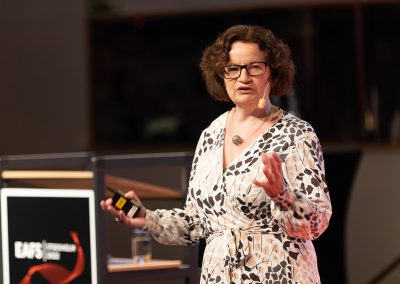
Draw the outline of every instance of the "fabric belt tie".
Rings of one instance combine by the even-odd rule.
[[[208,244],[215,239],[222,244],[226,244],[227,248],[228,258],[230,259],[225,258],[225,265],[237,266],[239,264],[247,258],[250,252],[250,242],[252,242],[251,234],[261,234],[261,231],[256,228],[247,229],[235,228],[230,229],[216,232],[211,234],[207,239],[207,244]]]

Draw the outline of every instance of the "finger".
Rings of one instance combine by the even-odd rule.
[[[122,210],[119,210],[118,213],[118,218],[122,224],[123,223],[126,224],[127,222],[127,218],[128,218]]]
[[[103,200],[101,200],[100,203],[101,208],[104,210],[106,208],[105,201]]]
[[[282,161],[278,154],[274,152],[272,156],[273,160],[273,163],[277,169],[281,169],[282,165]]]
[[[277,168],[275,167],[280,166],[280,162],[279,164],[280,159],[278,155],[273,151],[269,151],[271,152],[266,153],[265,158],[265,164],[266,164],[271,168]]]
[[[122,210],[120,210],[119,209],[118,214],[116,218],[117,221],[118,219],[118,222],[122,224],[126,224],[127,223],[126,216]]]
[[[270,159],[267,153],[261,153],[261,158],[264,166],[263,166],[262,170],[266,178],[263,182],[259,181],[256,181],[259,183],[256,185],[263,185],[263,187],[267,186],[270,184],[271,180],[273,177],[270,172],[271,165],[270,163]]]
[[[253,183],[255,185],[263,188],[267,195],[271,196],[275,196],[276,194],[277,189],[280,188],[280,182],[276,179],[279,179],[280,175],[280,171],[277,168],[276,162],[274,156],[275,158],[276,153],[271,151],[272,152],[265,153],[261,153],[261,159],[263,163],[264,166],[263,166],[262,170],[264,174],[265,178],[263,181],[259,180],[254,180]]]
[[[268,185],[272,187],[276,185],[277,176],[276,173],[269,168],[270,169],[265,169],[264,174],[266,178]]]
[[[131,190],[132,191],[128,191],[125,195],[126,198],[129,199],[133,200],[141,205],[141,202],[139,198],[135,192]]]
[[[271,166],[269,158],[267,154],[263,153],[262,157],[263,165],[264,165],[262,169],[265,175],[267,173]]]
[[[107,210],[105,209],[112,204],[112,200],[113,199],[109,198],[105,200],[101,200],[100,205],[101,206],[103,210]]]
[[[283,175],[281,167],[275,164],[277,163],[272,163],[271,167],[265,170],[264,173],[266,177],[270,182],[270,183],[272,186],[281,187],[283,184]]]
[[[256,184],[258,185],[262,185],[264,189],[267,194],[272,197],[277,195],[282,188],[283,186],[283,176],[282,172],[281,167],[277,161],[274,157],[276,154],[271,153],[266,155],[268,156],[265,158],[269,161],[270,165],[262,170],[266,178],[267,182],[263,184],[261,183]],[[268,163],[266,160],[266,164]]]
[[[276,196],[276,191],[272,185],[268,182],[263,182],[258,180],[254,180],[253,183],[253,184],[262,188],[266,194],[267,195],[270,197],[272,197]]]
[[[271,181],[271,178],[274,178],[276,168],[274,164],[274,161],[270,154],[266,154],[264,159],[264,163],[263,172],[266,177]]]
[[[266,153],[264,152],[261,153],[261,158],[262,162],[264,165],[265,167],[266,163],[268,163],[268,158]]]
[[[269,183],[265,181],[253,180],[253,184],[259,187],[262,187],[264,190],[269,187]]]
[[[282,161],[280,157],[276,152],[272,152],[271,154],[274,159],[278,164],[282,163]]]
[[[121,211],[119,217],[120,223],[121,223],[128,226],[136,228],[143,228],[145,224],[144,218],[131,218],[127,216],[126,215],[125,213]]]
[[[270,169],[272,173],[276,176],[281,176],[282,174],[282,163],[279,156],[274,152],[270,152],[267,158],[270,164]]]
[[[119,218],[120,216],[120,211],[122,210],[119,210],[116,208],[111,204],[112,205],[108,205],[104,210],[108,213],[114,217],[115,217]]]
[[[274,152],[272,156],[274,160],[273,165],[273,171],[278,182],[279,181],[283,186],[283,174],[282,165],[282,161],[277,153]]]

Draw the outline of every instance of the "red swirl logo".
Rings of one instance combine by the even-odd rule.
[[[31,279],[34,274],[38,273],[51,284],[65,284],[69,283],[81,275],[84,269],[85,263],[85,257],[84,252],[79,240],[78,233],[74,231],[70,231],[70,235],[76,246],[77,250],[77,256],[76,261],[74,267],[71,271],[63,266],[55,263],[49,263],[37,265],[33,266],[29,268],[27,273],[24,277],[19,284],[31,284]]]

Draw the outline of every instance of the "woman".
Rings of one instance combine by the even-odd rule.
[[[202,133],[196,149],[192,167],[187,198],[183,209],[163,210],[141,210],[139,217],[132,219],[112,208],[110,199],[101,203],[102,208],[118,218],[128,226],[144,228],[150,231],[155,239],[162,243],[188,245],[198,243],[200,238],[205,238],[207,243],[204,254],[200,283],[320,283],[315,252],[311,240],[316,239],[327,228],[331,214],[330,198],[325,180],[323,156],[317,136],[310,124],[270,104],[270,95],[284,96],[292,86],[294,74],[294,65],[290,57],[290,49],[269,31],[261,27],[237,25],[230,28],[221,34],[213,44],[204,51],[200,65],[209,93],[218,100],[234,102],[235,107],[215,119]],[[132,190],[125,197],[141,202]]]

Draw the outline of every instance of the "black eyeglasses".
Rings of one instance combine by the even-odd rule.
[[[223,67],[222,70],[222,76],[226,79],[236,79],[240,77],[242,69],[246,69],[248,74],[251,76],[259,76],[265,74],[268,65],[268,61],[263,61],[265,62],[256,62],[250,63],[246,65],[228,65]]]

